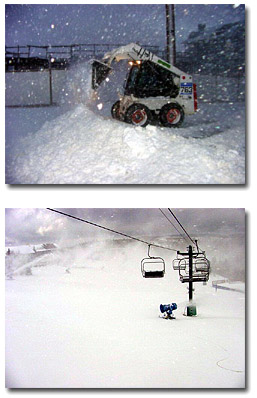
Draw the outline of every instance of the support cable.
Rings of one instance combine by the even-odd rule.
[[[171,212],[170,208],[168,208],[169,211],[178,223],[185,233],[192,243],[196,246],[196,244],[194,240],[192,239],[183,226],[172,211]]]
[[[65,216],[88,224],[102,229],[110,232],[115,233],[128,238],[151,246],[168,250],[177,252],[177,250],[175,249],[160,245],[142,240],[142,239],[134,237],[124,233],[117,231],[101,225],[97,224],[81,218],[62,212],[51,208],[47,208],[47,210],[57,213]]]
[[[163,215],[167,220],[174,228],[185,241],[187,242],[187,239],[182,234],[176,227],[172,222],[163,211],[159,208],[159,209]]]

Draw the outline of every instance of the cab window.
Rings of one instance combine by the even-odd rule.
[[[140,98],[142,97],[161,96],[176,96],[178,93],[178,89],[173,80],[173,75],[169,71],[162,68],[161,67],[150,62],[145,62],[141,64],[140,72],[137,77],[136,84],[136,90],[135,94]]]

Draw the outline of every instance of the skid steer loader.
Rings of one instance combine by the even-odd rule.
[[[111,111],[113,118],[138,126],[144,127],[153,120],[156,119],[165,127],[177,127],[181,125],[184,119],[184,115],[194,114],[197,110],[197,98],[196,85],[193,84],[192,77],[170,64],[154,55],[154,54],[137,44],[132,43],[118,48],[105,54],[102,61],[92,60],[92,86],[93,90],[97,90],[100,85],[108,76],[112,69],[111,65],[113,61],[117,62],[128,58],[130,67],[124,86],[124,92],[120,97],[118,101],[113,104]]]

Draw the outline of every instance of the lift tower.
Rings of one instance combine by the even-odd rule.
[[[179,278],[182,283],[188,283],[189,297],[189,304],[187,307],[187,311],[186,315],[191,316],[196,314],[196,307],[193,303],[193,282],[199,282],[206,283],[209,279],[210,267],[210,263],[206,256],[204,251],[200,252],[196,241],[197,252],[194,252],[192,246],[190,245],[187,252],[183,252],[177,251],[177,257],[173,261],[173,269],[179,271]]]

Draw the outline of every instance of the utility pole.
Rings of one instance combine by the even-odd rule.
[[[165,5],[166,15],[166,50],[167,62],[170,63],[171,63],[170,54],[170,18],[170,9],[169,5]]]
[[[193,302],[193,259],[194,255],[192,246],[191,245],[188,247],[188,251],[183,253],[179,251],[177,253],[182,256],[184,256],[189,259],[188,260],[188,276],[184,282],[188,282],[189,299],[189,303],[186,307],[184,315],[189,316],[195,316],[197,315],[197,311],[196,306]]]
[[[188,250],[189,258],[189,302],[193,300],[193,284],[192,280],[193,274],[193,250],[191,245],[190,245]]]
[[[175,26],[175,5],[173,4],[171,5],[167,4],[169,5],[165,5],[166,15],[166,47],[167,61],[172,64],[175,65],[176,61],[176,47]]]
[[[49,88],[50,102],[50,106],[54,105],[53,104],[53,100],[52,87],[52,68],[51,61],[52,63],[51,54],[49,54],[48,58],[49,66],[48,64],[49,68]]]
[[[176,61],[176,44],[175,27],[175,6],[173,3],[171,6],[171,32],[172,50],[172,63],[175,67]]]
[[[184,256],[188,257],[188,279],[187,281],[189,285],[188,287],[189,293],[189,303],[192,302],[193,298],[193,249],[191,245],[189,245],[188,250],[188,252],[181,253],[180,251],[176,252],[182,256]]]

